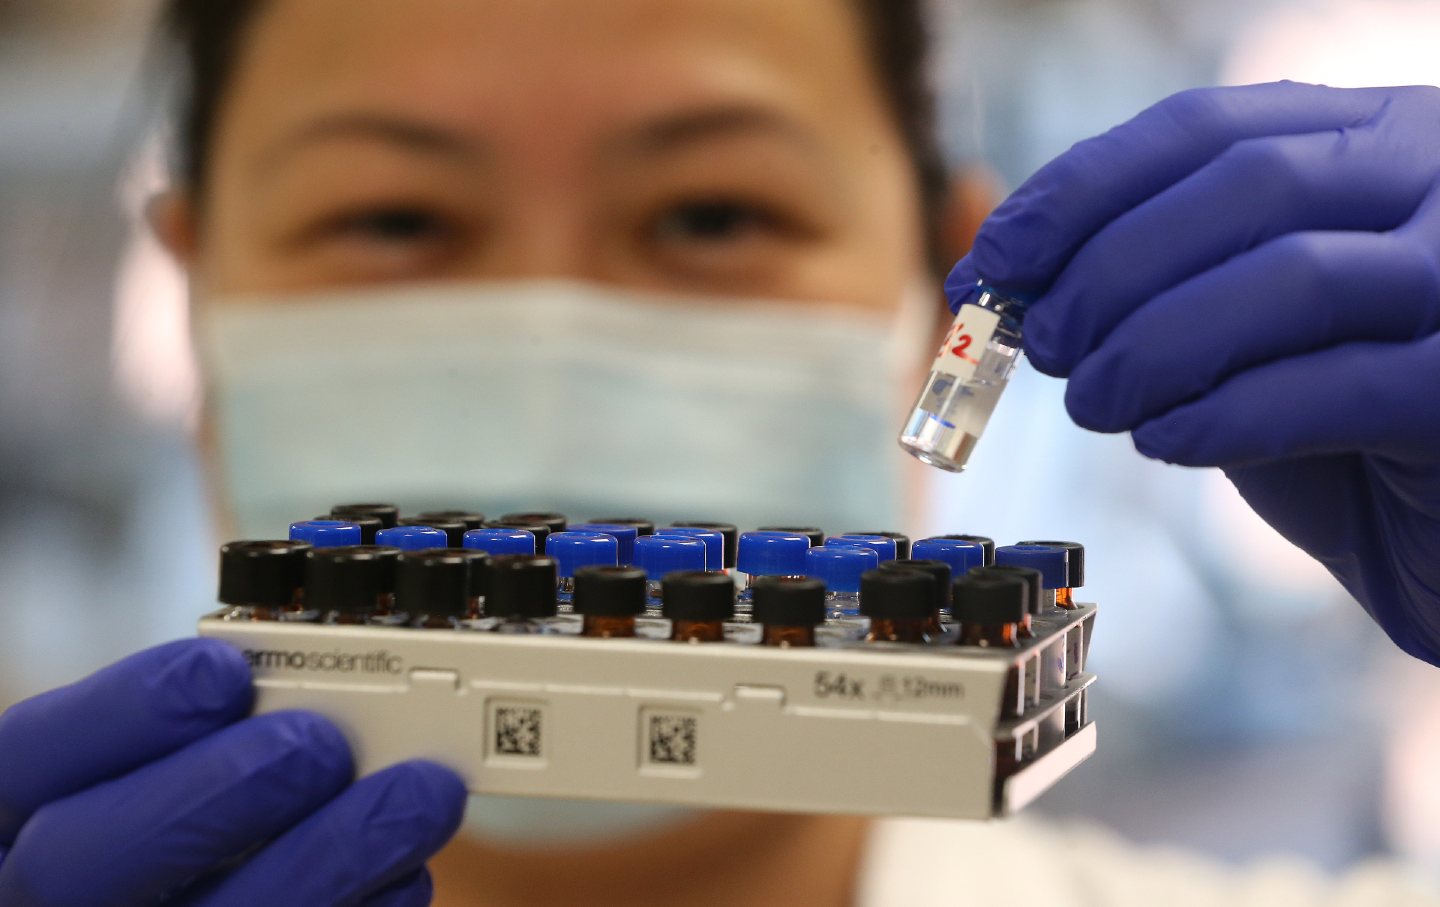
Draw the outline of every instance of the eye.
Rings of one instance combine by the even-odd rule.
[[[714,199],[685,202],[673,207],[662,214],[655,224],[655,231],[658,239],[670,241],[731,242],[756,232],[775,227],[775,218],[761,207],[740,201]]]
[[[398,206],[362,211],[337,218],[334,224],[334,232],[355,237],[386,243],[407,243],[446,238],[454,232],[451,226],[443,216],[423,208]]]

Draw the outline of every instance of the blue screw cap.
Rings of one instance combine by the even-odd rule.
[[[723,569],[725,554],[725,537],[723,533],[716,530],[697,527],[667,527],[657,531],[657,534],[691,537],[699,540],[705,545],[707,570],[717,571]]]
[[[376,545],[399,548],[403,551],[414,551],[448,547],[449,540],[445,532],[431,527],[421,526],[402,525],[376,532]]]
[[[586,566],[617,566],[618,542],[613,536],[597,532],[579,531],[551,532],[545,543],[545,554],[556,561],[558,576],[563,577],[573,577],[576,571]]]
[[[852,534],[831,537],[826,542],[826,546],[856,546],[868,548],[876,553],[880,561],[886,561],[895,560],[897,552],[896,540],[887,536]]]
[[[644,570],[651,581],[658,581],[670,573],[676,572],[705,571],[707,557],[705,544],[698,539],[660,534],[639,537],[635,545],[635,565]]]
[[[870,570],[878,568],[880,561],[879,554],[867,547],[856,545],[835,545],[811,548],[806,555],[806,575],[817,578],[824,582],[828,592],[845,593],[858,593],[861,585],[861,575]]]
[[[357,546],[362,544],[362,528],[357,524],[339,520],[312,520],[292,523],[289,527],[288,540],[307,542],[315,548],[327,548]]]
[[[982,543],[962,540],[936,537],[919,540],[912,545],[912,558],[919,560],[936,560],[949,564],[953,576],[957,578],[966,575],[971,569],[985,565],[985,549]]]
[[[615,538],[618,545],[618,564],[623,565],[631,565],[635,563],[635,557],[634,553],[636,541],[639,536],[639,529],[636,525],[601,523],[587,523],[570,527],[572,531],[598,532]]]
[[[769,575],[792,576],[805,574],[807,553],[810,549],[810,540],[806,536],[792,533],[769,531],[744,532],[740,537],[737,567],[741,572],[751,575]]]
[[[995,552],[995,566],[1025,567],[1041,571],[1043,588],[1057,589],[1066,587],[1068,554],[1067,549],[1043,545],[1011,545],[997,548]]]
[[[510,555],[523,555],[532,557],[536,555],[536,535],[528,530],[500,528],[486,528],[466,531],[462,539],[462,547],[473,550],[484,550],[493,556]]]

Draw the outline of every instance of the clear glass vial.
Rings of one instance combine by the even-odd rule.
[[[982,284],[978,300],[961,306],[943,342],[914,409],[898,440],[903,449],[927,464],[952,472],[962,471],[979,440],[1021,354],[1021,324],[1026,304]]]

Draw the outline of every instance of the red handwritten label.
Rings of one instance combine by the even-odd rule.
[[[938,350],[934,369],[967,381],[979,365],[978,354],[985,349],[998,324],[999,316],[995,312],[972,305],[965,305]],[[976,355],[971,355],[972,348],[977,351]]]

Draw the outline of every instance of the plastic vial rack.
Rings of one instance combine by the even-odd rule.
[[[984,819],[1016,813],[1096,750],[1096,731],[1085,704],[1094,677],[1084,669],[1096,610],[1090,603],[1035,618],[1034,635],[1016,648],[992,649],[954,645],[954,629],[928,645],[844,641],[810,648],[781,648],[739,643],[688,644],[648,639],[592,639],[563,634],[525,635],[219,619],[220,611],[200,620],[200,634],[229,641],[243,651],[254,669],[257,713],[294,708],[312,709],[333,719],[351,741],[361,774],[413,757],[433,759],[458,770],[474,793],[617,800],[715,808]]]

